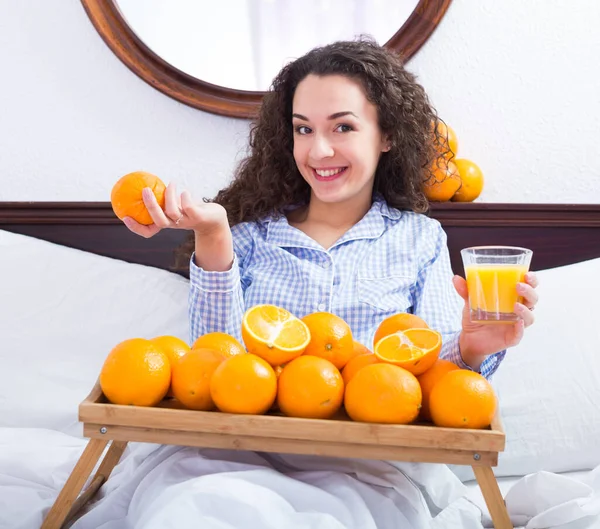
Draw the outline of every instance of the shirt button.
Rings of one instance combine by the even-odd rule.
[[[323,268],[326,269],[330,268],[331,264],[330,261],[326,260],[328,261],[323,262],[322,265]]]
[[[320,303],[317,307],[319,311],[325,311],[326,307],[327,306],[323,303]]]

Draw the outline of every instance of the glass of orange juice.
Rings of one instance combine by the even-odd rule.
[[[461,251],[468,289],[471,321],[481,323],[512,323],[520,319],[514,311],[515,302],[522,302],[522,297],[517,294],[517,284],[524,281],[524,276],[528,272],[533,251],[525,248],[506,246],[482,246],[466,248]]]

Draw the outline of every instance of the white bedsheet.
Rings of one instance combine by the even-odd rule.
[[[251,453],[140,444],[132,444],[88,512],[73,525],[74,529],[159,529],[198,527],[205,529],[281,529],[386,529],[390,528],[477,529],[490,525],[488,517],[479,508],[483,503],[475,487],[464,486],[446,466],[438,465],[400,463]],[[37,529],[83,449],[87,441],[49,430],[0,428],[0,529]],[[594,471],[572,477],[540,473],[515,481],[501,480],[513,520],[533,529],[544,527],[574,529],[600,527],[600,467]]]

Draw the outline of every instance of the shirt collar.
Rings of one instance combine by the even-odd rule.
[[[370,209],[360,221],[346,232],[331,248],[356,239],[375,239],[380,237],[386,229],[385,217],[395,221],[402,217],[402,212],[389,206],[381,196],[376,195]],[[272,215],[265,219],[267,226],[266,241],[279,247],[302,247],[318,249],[322,251],[323,249],[318,243],[298,229],[290,226],[285,215],[282,214],[278,216]]]
[[[375,195],[374,205],[378,203],[380,215],[387,217],[392,220],[399,220],[402,216],[402,211],[392,207],[391,208],[379,193]]]

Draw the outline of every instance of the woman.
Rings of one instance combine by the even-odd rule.
[[[210,203],[197,204],[186,191],[178,195],[174,184],[168,185],[165,211],[161,210],[149,189],[144,199],[155,223],[146,227],[124,218],[127,227],[146,238],[165,228],[193,230],[194,235],[183,255],[189,257],[195,247],[190,264],[190,313],[191,341],[206,332],[221,331],[239,337],[243,311],[254,304],[271,303],[287,309],[298,317],[316,311],[332,311],[348,322],[357,341],[370,345],[377,326],[385,317],[398,312],[415,312],[443,335],[442,357],[489,377],[498,368],[507,348],[516,345],[534,320],[532,311],[537,301],[535,274],[529,273],[517,289],[525,301],[514,306],[520,320],[513,325],[493,326],[470,323],[466,282],[461,277],[452,277],[445,235],[438,222],[423,215],[428,205],[421,187],[431,175],[430,168],[445,150],[436,125],[440,122],[424,91],[395,54],[367,39],[339,42],[313,50],[282,68],[266,96],[250,135],[250,155],[240,164],[233,182]]]

